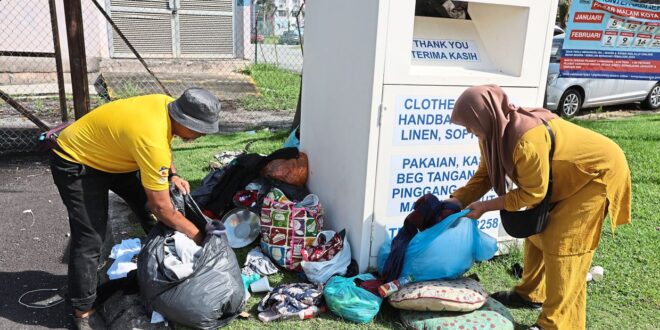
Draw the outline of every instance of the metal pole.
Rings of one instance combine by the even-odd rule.
[[[89,112],[89,97],[84,37],[82,12],[80,0],[65,0],[64,4],[67,33],[68,46],[70,63],[71,79],[73,94],[75,117],[79,119]]]
[[[50,128],[38,118],[31,113],[10,96],[4,92],[5,91],[0,90],[0,98],[30,120],[42,130],[45,131],[49,130]]]
[[[0,56],[15,57],[22,57],[43,58],[48,58],[53,57],[56,55],[54,53],[46,52],[41,52],[19,51],[10,51],[0,50]]]
[[[57,74],[59,97],[62,123],[68,121],[68,115],[66,99],[66,94],[65,90],[63,69],[60,44],[57,14],[55,0],[49,0],[50,13],[52,30],[53,38],[53,42]]]
[[[301,32],[300,28],[300,24],[299,17],[302,11],[306,1],[302,0],[302,2],[298,9],[298,11],[295,18],[296,18],[296,21],[299,39],[301,51],[301,53],[304,57],[304,49],[303,45],[304,41],[304,37]]]
[[[171,96],[171,94],[167,88],[164,85],[155,75],[149,68],[144,60],[141,56],[129,41],[107,13],[100,5],[96,0],[91,0],[97,8],[106,19],[113,28],[124,42],[125,42],[127,46],[140,62],[146,70],[157,83],[165,94]]]
[[[255,17],[254,22],[255,20],[255,41],[254,46],[255,60],[255,64],[259,63],[258,62],[258,43],[259,45],[258,37],[259,33],[258,28],[258,7],[255,0],[255,2],[253,2]]]

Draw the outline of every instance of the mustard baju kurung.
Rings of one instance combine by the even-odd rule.
[[[612,230],[619,225],[629,223],[631,216],[631,190],[630,173],[625,156],[617,144],[604,136],[561,119],[553,119],[549,123],[555,135],[555,150],[552,162],[553,186],[551,200],[554,205],[547,228],[541,233],[525,239],[524,267],[523,278],[514,290],[526,300],[544,304],[537,323],[544,329],[584,329],[586,325],[586,276],[595,250],[599,242],[603,219],[609,212]],[[506,210],[513,211],[540,203],[548,190],[550,137],[544,125],[540,125],[525,133],[517,144],[514,153],[515,174],[512,179],[518,187],[504,194]],[[478,169],[466,185],[454,192],[453,196],[466,206],[483,196],[492,186],[487,173],[486,165],[482,160]]]

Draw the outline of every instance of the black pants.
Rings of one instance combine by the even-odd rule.
[[[67,161],[52,152],[51,157],[51,169],[53,178],[68,212],[71,235],[70,255],[68,269],[68,278],[69,298],[72,306],[77,309],[83,311],[91,309],[96,298],[96,289],[98,282],[97,273],[102,245],[105,240],[108,216],[108,192],[111,190],[125,200],[138,217],[144,230],[147,234],[154,223],[149,214],[146,207],[147,198],[137,172],[114,174],[97,170],[84,165]]]

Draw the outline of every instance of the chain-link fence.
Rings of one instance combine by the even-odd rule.
[[[231,131],[263,126],[289,126],[298,97],[303,59],[299,33],[304,31],[304,12],[297,16],[301,6],[300,0],[258,0],[253,3],[241,0],[159,0],[145,1],[123,0],[83,0],[83,8],[89,82],[94,86],[90,91],[90,99],[94,105],[114,99],[150,93],[168,93],[177,98],[188,87],[203,87],[213,92],[223,103],[223,131]],[[111,22],[103,16],[102,10],[111,18]],[[146,66],[142,64],[136,53],[142,58]]]
[[[55,0],[12,0],[0,2],[0,43],[0,154],[10,152],[34,150],[36,143],[36,138],[40,129],[56,124],[62,120],[61,108],[66,108],[64,97],[63,70],[58,71],[57,52],[60,48],[55,46],[59,41],[58,29]]]
[[[165,93],[177,97],[188,87],[202,87],[211,91],[221,100],[223,108],[222,130],[226,132],[265,127],[289,128],[298,99],[303,59],[301,42],[304,42],[304,0],[129,0],[81,0],[91,109],[111,100],[152,93]],[[1,0],[0,5],[0,24],[4,27],[0,34],[0,88],[50,126],[57,124],[62,118],[55,57],[8,57],[7,51],[54,53],[53,26],[59,27],[64,73],[63,85],[67,93],[71,91],[64,11],[61,0],[49,0],[55,4],[58,24],[51,26],[48,0]],[[34,133],[27,137],[6,134],[3,128],[18,122],[30,128],[36,127],[5,103],[0,103],[0,152],[31,149]],[[67,94],[69,116],[73,118],[71,96]],[[7,149],[6,144],[16,145]]]

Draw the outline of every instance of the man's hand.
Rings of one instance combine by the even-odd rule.
[[[189,182],[183,179],[179,176],[175,174],[170,180],[177,188],[183,195],[190,193],[190,186]]]
[[[204,234],[190,221],[181,213],[174,208],[171,201],[168,190],[156,191],[145,188],[148,201],[148,207],[162,223],[171,228],[184,234],[195,241],[199,246],[203,242]]]

